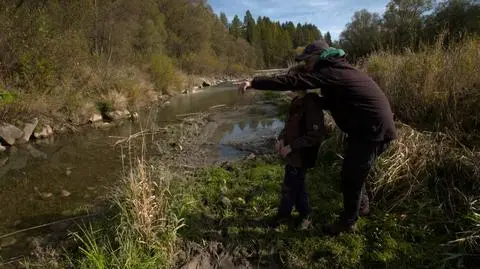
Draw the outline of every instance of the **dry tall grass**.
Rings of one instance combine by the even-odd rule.
[[[480,238],[480,208],[477,203],[480,199],[480,152],[471,150],[465,147],[458,147],[456,142],[444,134],[420,132],[406,125],[402,125],[398,127],[399,137],[377,162],[371,181],[373,195],[376,207],[389,212],[401,213],[406,215],[415,215],[417,220],[424,222],[426,229],[439,233],[445,233],[458,239],[448,242],[443,242],[448,251],[453,251],[456,258],[466,257],[471,258],[479,254]]]
[[[178,218],[171,208],[171,195],[169,191],[172,176],[162,165],[146,165],[143,160],[137,160],[124,178],[123,184],[119,185],[114,196],[115,207],[119,213],[103,225],[107,228],[100,231],[95,231],[91,228],[83,230],[83,234],[75,235],[81,246],[82,257],[74,260],[74,265],[80,268],[168,268],[173,261],[175,248],[177,242],[176,233],[183,225],[183,220]]]
[[[443,38],[439,38],[435,47],[427,48],[419,52],[407,52],[402,55],[396,55],[386,52],[380,52],[373,55],[363,64],[363,68],[375,79],[386,92],[392,102],[395,114],[403,121],[428,130],[455,133],[458,137],[478,139],[480,131],[480,40],[469,39],[444,49],[443,44]]]

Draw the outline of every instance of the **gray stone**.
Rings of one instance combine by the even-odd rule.
[[[134,121],[138,120],[140,116],[139,117],[139,113],[135,112],[132,112],[130,118]]]
[[[121,110],[117,111],[107,112],[107,116],[113,120],[118,120],[128,118],[132,115],[131,114],[128,110],[119,111]]]
[[[51,126],[49,125],[47,125],[43,127],[41,132],[36,132],[34,133],[34,137],[38,139],[42,139],[47,138],[53,135],[53,130]]]
[[[94,113],[89,119],[89,123],[93,123],[98,122],[103,120],[103,118],[101,114],[99,113]]]
[[[70,196],[72,194],[70,192],[66,190],[62,190],[61,192],[61,196],[66,197]]]
[[[33,135],[34,131],[38,124],[38,119],[36,118],[35,117],[32,123],[26,123],[23,130],[24,134],[22,138],[20,138],[18,142],[21,143],[25,143],[29,142],[31,136]]]
[[[6,147],[4,147],[4,146],[0,144],[0,152],[2,152],[6,151]]]
[[[5,123],[1,125],[0,126],[0,137],[9,145],[14,145],[16,140],[22,138],[24,134],[22,130],[19,129],[13,125]]]
[[[107,128],[113,126],[114,126],[114,125],[108,122],[96,122],[98,123],[94,123],[92,126],[96,128]]]

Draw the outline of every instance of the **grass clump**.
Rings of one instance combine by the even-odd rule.
[[[172,264],[177,238],[177,230],[182,227],[183,220],[178,218],[171,209],[171,195],[169,191],[171,179],[171,174],[161,167],[148,166],[139,160],[135,169],[133,169],[126,175],[123,183],[119,188],[114,198],[114,206],[112,215],[106,220],[83,229],[80,233],[75,233],[75,238],[80,245],[79,252],[74,253],[70,259],[75,268],[167,268]]]

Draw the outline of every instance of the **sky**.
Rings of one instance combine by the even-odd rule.
[[[354,12],[363,9],[382,14],[385,10],[386,4],[390,1],[386,0],[333,0],[329,1],[323,0],[208,0],[209,3],[217,14],[224,11],[230,22],[237,13],[242,22],[246,11],[250,10],[255,19],[259,16],[265,16],[269,17],[273,20],[282,22],[289,21],[296,23],[310,23],[314,24],[320,29],[323,35],[329,30],[333,39],[337,39],[347,23],[350,22]]]

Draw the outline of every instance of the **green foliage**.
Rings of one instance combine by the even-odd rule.
[[[111,102],[107,102],[103,101],[105,102],[99,102],[96,104],[96,108],[98,112],[99,112],[103,115],[105,115],[109,112],[113,111],[113,106]]]
[[[480,6],[477,1],[467,0],[456,0],[440,1],[434,6],[430,0],[393,0],[388,3],[387,8],[382,17],[376,13],[371,13],[366,10],[357,11],[350,22],[340,36],[340,44],[354,60],[365,56],[379,49],[384,49],[395,52],[403,52],[407,50],[419,51],[423,44],[435,44],[440,35],[444,35],[443,40],[446,46],[459,41],[467,37],[474,37],[480,35],[480,27],[478,21],[480,14]]]
[[[224,25],[225,29],[229,29],[229,24],[228,19],[225,13],[221,12],[220,15],[220,20],[223,25]]]
[[[363,56],[373,51],[381,46],[381,35],[380,31],[381,19],[377,13],[371,13],[364,9],[355,13],[352,18],[352,22],[346,25],[346,29],[342,33],[340,37],[340,46],[348,52],[352,57]]]
[[[14,102],[16,98],[16,95],[14,93],[8,92],[0,92],[0,103],[7,104]]]
[[[178,85],[179,81],[179,76],[178,78],[177,72],[172,60],[168,56],[161,54],[155,54],[151,56],[151,68],[150,72],[152,75],[153,80],[155,84],[157,91],[164,93],[169,92],[172,88],[180,90]]]
[[[237,39],[241,36],[242,28],[242,24],[238,16],[236,14],[230,26],[230,34],[236,39]]]

